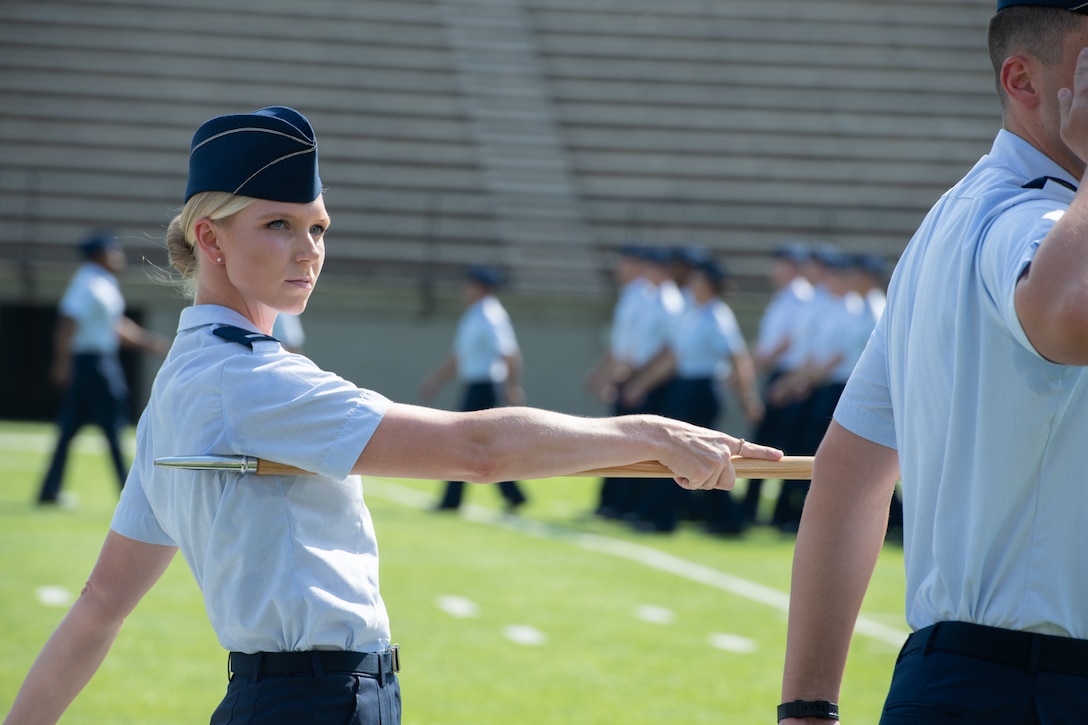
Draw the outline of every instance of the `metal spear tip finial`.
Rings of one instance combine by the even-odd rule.
[[[257,472],[258,459],[243,455],[201,455],[199,456],[186,456],[164,457],[155,459],[154,464],[163,467],[181,469],[219,471],[229,471],[244,474]]]

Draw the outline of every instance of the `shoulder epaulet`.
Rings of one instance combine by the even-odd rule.
[[[249,331],[235,326],[222,326],[212,330],[213,334],[229,341],[244,345],[252,349],[254,343],[265,342],[273,342],[280,343],[278,339],[261,333]]]
[[[1054,182],[1074,192],[1077,192],[1077,186],[1063,179],[1050,176],[1042,176],[1027,182],[1020,188],[1029,189],[1043,189],[1048,181]]]

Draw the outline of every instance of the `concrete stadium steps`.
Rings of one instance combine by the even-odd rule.
[[[743,289],[763,294],[768,249],[787,239],[823,239],[896,257],[928,206],[988,147],[1000,117],[983,42],[992,0],[781,0],[312,0],[304,4],[272,0],[11,0],[0,4],[0,263],[26,259],[25,243],[41,247],[40,264],[58,264],[87,227],[115,226],[148,257],[158,254],[162,227],[180,204],[189,134],[209,116],[281,103],[306,111],[322,139],[322,172],[334,221],[326,276],[394,283],[433,274],[451,286],[465,263],[488,261],[509,266],[515,289],[601,297],[612,292],[605,271],[611,250],[625,241],[702,243],[725,257]]]
[[[986,150],[999,114],[985,50],[984,26],[993,5],[982,2],[745,2],[569,0],[532,0],[533,22],[574,174],[579,181],[587,223],[595,238],[615,245],[630,238],[705,244],[733,260],[740,275],[765,273],[766,263],[755,254],[789,238],[830,240],[849,248],[897,256],[928,206]]]

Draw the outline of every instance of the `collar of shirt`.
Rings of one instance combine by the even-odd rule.
[[[218,305],[202,304],[184,308],[179,316],[178,333],[214,324],[230,325],[254,332],[260,332],[250,320],[240,313],[232,309]]]

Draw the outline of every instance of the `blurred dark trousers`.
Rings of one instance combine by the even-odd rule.
[[[373,677],[352,673],[326,673],[320,679],[310,675],[280,675],[259,677],[234,676],[228,686],[226,695],[211,717],[210,725],[398,725],[401,721],[401,698],[399,682],[394,674],[387,675],[383,684]]]
[[[466,412],[490,409],[496,407],[498,403],[501,384],[485,381],[465,384],[461,410]],[[464,489],[464,482],[456,481],[449,481],[446,485],[444,494],[437,508],[442,509],[458,509],[462,501]],[[498,484],[501,494],[510,506],[517,506],[522,504],[526,501],[526,497],[516,482],[506,481]]]
[[[72,356],[72,378],[63,396],[62,405],[57,421],[58,437],[51,462],[43,482],[39,496],[39,501],[56,501],[61,488],[70,444],[81,428],[88,423],[98,426],[104,432],[120,487],[124,486],[128,468],[123,459],[119,435],[127,422],[128,388],[120,361],[116,355],[78,354]]]
[[[663,479],[675,485],[670,479],[625,478],[611,478],[602,480],[597,514],[606,518],[623,518],[636,513],[636,508],[648,489],[658,486]],[[651,414],[663,415],[670,384],[667,380],[647,393],[646,399],[639,405],[629,408],[622,403],[622,386],[617,392],[617,402],[614,408],[614,415]]]
[[[691,491],[680,487],[671,479],[654,479],[639,502],[636,511],[638,519],[645,523],[644,528],[667,533],[675,529],[681,516],[686,513],[702,521],[709,530],[721,532],[734,531],[740,527],[740,511],[728,491]],[[714,380],[710,378],[676,378],[669,383],[661,411],[663,416],[711,429],[719,416],[722,408]]]
[[[816,389],[803,405],[801,425],[794,447],[795,455],[814,455],[826,433],[839,399],[845,387],[845,383],[829,383]],[[793,531],[799,523],[803,506],[811,482],[807,480],[791,480],[782,482],[782,489],[776,504],[772,520],[774,525]]]
[[[911,634],[898,657],[880,724],[885,725],[910,725],[954,722],[960,725],[1081,725],[1088,722],[1088,641],[985,627],[961,622],[942,622]]]
[[[804,406],[796,403],[777,405],[767,402],[764,416],[753,435],[753,441],[781,449],[788,455],[798,455],[799,434],[803,421]],[[745,496],[741,505],[746,519],[752,522],[757,521],[759,504],[761,499],[763,479],[749,479]],[[766,391],[787,371],[775,370],[768,379],[765,387],[764,398],[768,397]]]

